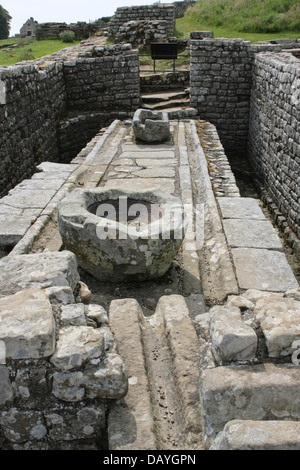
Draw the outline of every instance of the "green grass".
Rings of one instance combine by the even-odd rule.
[[[184,18],[177,19],[176,24],[177,35],[181,33],[184,37],[188,37],[191,31],[213,29],[215,37],[224,37],[231,38],[235,37],[244,38],[253,42],[275,39],[286,38],[300,38],[300,4],[299,0],[201,0],[195,6],[188,9]]]
[[[24,40],[20,39],[11,39],[1,40],[0,45],[4,44],[19,43],[18,47],[6,49],[0,49],[0,65],[12,65],[22,60],[27,57],[29,61],[30,60],[35,59],[46,56],[59,51],[64,48],[73,46],[80,43],[80,41],[75,41],[71,44],[67,44],[59,40],[47,40],[37,41],[33,38],[29,38]]]

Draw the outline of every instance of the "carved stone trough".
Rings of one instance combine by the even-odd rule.
[[[170,135],[170,125],[168,115],[169,114],[165,111],[152,112],[151,110],[142,109],[138,109],[134,114],[132,126],[135,137],[139,140],[147,142],[160,142],[164,141],[168,139]]]
[[[98,280],[111,282],[136,281],[159,278],[167,272],[180,247],[186,232],[187,224],[183,206],[180,199],[156,189],[134,191],[119,189],[97,188],[93,189],[77,189],[60,202],[58,209],[58,220],[60,232],[65,248],[75,253],[79,265]]]

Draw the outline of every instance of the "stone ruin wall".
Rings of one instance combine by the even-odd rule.
[[[49,57],[26,64],[0,68],[0,198],[23,179],[31,176],[40,162],[45,161],[57,162],[68,161],[78,153],[102,126],[106,125],[115,117],[125,118],[132,115],[139,103],[139,75],[137,51],[133,51],[128,46],[103,46],[88,54],[68,61]],[[87,87],[87,77],[89,77],[89,82]]]
[[[108,25],[111,18],[109,17],[103,17],[94,22],[90,23],[84,22],[79,22],[71,24],[55,22],[39,23],[36,29],[36,40],[43,40],[51,38],[58,38],[61,33],[65,31],[72,31],[75,33],[75,37],[78,39],[88,38],[90,35],[94,34],[99,30],[106,29]]]
[[[8,67],[0,67],[0,86],[2,90],[0,104],[0,197],[4,195],[24,178],[31,176],[38,163],[46,160],[54,162],[60,160],[59,150],[57,140],[57,122],[61,113],[65,108],[65,92],[62,63],[54,62],[41,67],[34,64],[25,64]]]
[[[261,186],[266,188],[268,194],[285,217],[289,225],[294,231],[298,238],[300,238],[300,214],[299,210],[300,192],[300,133],[299,129],[300,107],[300,61],[290,54],[284,53],[277,54],[264,52],[256,55],[254,59],[250,109],[249,144],[249,157]]]
[[[117,9],[113,17],[110,22],[108,33],[109,36],[112,37],[116,36],[121,26],[130,21],[138,20],[149,21],[153,21],[158,20],[167,22],[167,33],[169,36],[173,35],[175,24],[175,9],[173,4],[155,4],[151,5],[140,6],[126,7],[121,7]]]
[[[228,157],[248,154],[260,185],[281,211],[293,232],[299,239],[299,131],[296,124],[299,119],[299,60],[292,55],[281,51],[286,49],[299,48],[299,40],[270,43],[263,43],[256,45],[242,39],[217,39],[191,40],[191,81],[190,105],[198,110],[200,118],[209,121],[216,126]]]

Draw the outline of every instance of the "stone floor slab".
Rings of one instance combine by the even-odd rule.
[[[7,215],[0,215],[0,247],[14,247],[23,237],[34,221],[35,221],[36,217],[30,215],[25,217],[26,216],[11,216]]]
[[[30,189],[16,189],[11,191],[8,195],[1,199],[3,203],[17,208],[39,208],[43,209],[49,202],[56,193],[56,189],[43,190],[41,189],[34,191]]]
[[[273,226],[269,221],[246,219],[226,219],[222,221],[225,233],[229,246],[235,248],[239,247],[250,248],[262,248],[280,251],[283,251],[282,244]]]
[[[151,150],[150,152],[146,151],[140,151],[126,151],[121,154],[119,158],[121,159],[125,158],[146,159],[144,158],[151,159],[174,159],[175,155],[173,150]]]
[[[247,198],[239,197],[237,198],[227,197],[216,198],[220,208],[222,218],[227,219],[227,218],[234,219],[250,219],[265,220],[265,217],[256,199],[251,198]]]
[[[298,288],[298,283],[288,262],[284,253],[270,250],[249,248],[233,248],[232,253],[234,265],[236,269],[236,273],[239,286],[242,289],[256,289],[264,291],[279,292],[284,292],[290,289]]]
[[[175,190],[175,184],[173,180],[169,178],[144,178],[116,179],[112,178],[105,182],[105,187],[113,188],[126,189],[132,189],[136,190],[148,188],[150,189],[154,188],[158,188],[170,194],[174,194]]]

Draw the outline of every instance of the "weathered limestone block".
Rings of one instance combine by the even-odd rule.
[[[45,418],[50,438],[56,441],[67,441],[95,437],[99,436],[99,432],[105,428],[105,408],[103,404],[97,403],[97,407],[91,406],[87,407],[83,407],[78,410],[73,408],[69,408],[48,410],[45,413]]]
[[[257,346],[257,338],[256,334],[252,328],[244,323],[242,319],[240,309],[236,307],[220,306],[215,306],[210,311],[209,329],[210,331],[213,353],[217,361],[224,362],[243,360],[250,360],[255,358]]]
[[[0,415],[0,424],[2,427],[5,437],[10,441],[16,443],[20,443],[33,440],[41,440],[47,435],[47,431],[42,412],[32,410],[22,411],[16,408],[13,408],[8,411],[3,411]]]
[[[55,352],[50,359],[50,362],[58,369],[64,371],[78,369],[88,361],[95,359],[104,359],[104,341],[102,329],[96,329],[85,326],[69,326],[61,329],[60,330]]]
[[[237,278],[240,288],[245,289],[252,289],[263,290],[273,292],[284,292],[289,289],[293,289],[298,288],[298,283],[284,253],[272,250],[249,248],[232,248],[233,261],[236,269]]]
[[[76,257],[73,253],[66,251],[60,252],[48,252],[26,255],[9,256],[0,260],[0,297],[14,293],[22,289],[33,288],[45,289],[51,287],[60,286],[64,287],[67,286],[74,290],[79,280],[79,275],[77,271],[77,264]]]
[[[256,303],[254,312],[258,321],[260,322],[261,328],[265,337],[269,356],[278,358],[286,356],[293,352],[293,342],[299,340],[300,340],[300,302],[291,298],[286,298],[276,294],[272,294],[258,300]]]
[[[94,321],[98,327],[105,326],[109,325],[108,315],[106,311],[101,305],[95,304],[89,304],[86,309],[86,316]]]
[[[102,398],[116,399],[124,397],[127,393],[128,389],[128,377],[122,359],[116,353],[108,353],[103,361],[95,359],[88,363],[83,371],[67,372],[55,372],[53,378],[53,392],[56,397],[64,401],[71,402],[77,402],[87,398],[93,399],[98,398]]]
[[[242,420],[234,420],[229,422],[225,425],[224,429],[216,438],[209,450],[300,450],[300,442],[299,438],[300,430],[300,422],[292,421],[264,421]]]
[[[42,290],[34,289],[27,289],[8,297],[0,298],[0,339],[5,343],[6,349],[6,358],[11,359],[39,358],[53,355],[55,347],[55,324],[52,309],[48,297]]]
[[[86,326],[86,321],[84,304],[79,303],[77,304],[71,304],[62,306],[61,308],[60,325],[63,326]]]
[[[0,365],[0,406],[2,406],[12,401],[14,396],[13,391],[12,385],[9,377],[9,373],[7,367],[4,365]]]
[[[202,408],[202,418],[206,444],[209,448],[212,439],[223,429],[226,423],[234,419],[251,420],[278,420],[283,419],[300,420],[300,400],[299,389],[300,385],[299,366],[265,363],[260,365],[220,367],[204,370],[201,375],[200,382],[200,396]]]

